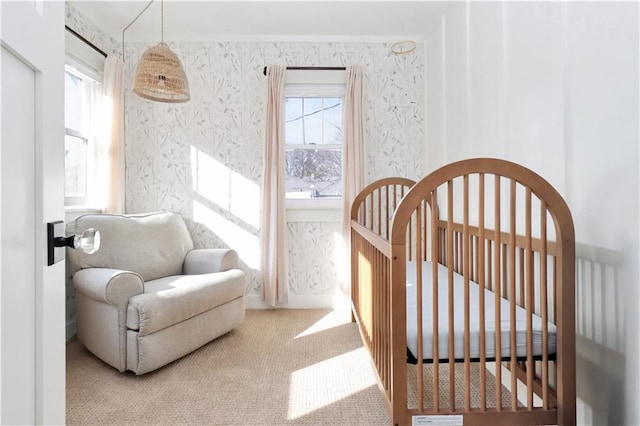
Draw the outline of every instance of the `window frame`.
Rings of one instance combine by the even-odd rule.
[[[89,201],[91,191],[95,190],[96,180],[95,172],[97,168],[98,147],[95,138],[96,128],[95,130],[96,122],[95,117],[98,113],[96,106],[97,102],[95,98],[101,87],[101,81],[95,78],[95,74],[88,72],[85,67],[78,66],[75,60],[65,61],[65,74],[69,74],[82,81],[81,95],[81,119],[80,128],[69,128],[65,119],[65,137],[69,136],[80,139],[86,145],[86,161],[84,166],[85,174],[84,180],[85,192],[85,196],[67,196],[65,187],[64,202],[65,208],[74,208],[91,207]],[[65,163],[65,177],[66,175],[66,161]]]
[[[71,211],[84,212],[102,210],[103,206],[98,206],[99,200],[95,197],[101,190],[101,185],[98,167],[101,155],[99,143],[96,137],[99,131],[97,121],[101,90],[103,71],[106,58],[88,45],[67,29],[65,33],[65,48],[66,52],[64,70],[65,74],[68,72],[84,81],[91,81],[92,89],[86,83],[83,95],[91,110],[91,123],[88,127],[81,124],[81,129],[69,129],[65,120],[65,136],[79,137],[84,140],[87,146],[86,177],[86,197],[67,197],[65,192],[65,211]]]
[[[346,86],[344,80],[344,71],[318,71],[287,71],[284,90],[284,98],[340,98],[344,106]],[[289,210],[307,210],[311,211],[320,210],[327,214],[332,215],[326,210],[340,210],[342,205],[342,195],[338,197],[303,198],[287,198],[285,193],[285,207]],[[321,144],[317,145],[307,144],[288,144],[283,140],[284,150],[295,149],[307,149],[340,150],[342,159],[341,172],[344,178],[344,143],[338,144]],[[298,214],[293,213],[288,215],[298,218]]]

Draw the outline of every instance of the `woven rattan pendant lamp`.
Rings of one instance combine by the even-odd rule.
[[[145,51],[142,55],[137,65],[134,78],[133,92],[140,96],[154,101],[172,103],[186,102],[190,99],[189,84],[184,69],[180,60],[164,41],[163,27],[164,15],[163,0],[161,0],[161,42]]]

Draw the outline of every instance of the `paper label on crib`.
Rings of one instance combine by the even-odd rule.
[[[430,415],[428,416],[412,416],[412,426],[456,426],[463,425],[463,415]]]

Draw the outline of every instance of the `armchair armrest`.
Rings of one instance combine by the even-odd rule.
[[[190,275],[220,272],[238,268],[239,259],[236,251],[231,249],[193,249],[188,252],[184,260],[183,271],[185,275]]]
[[[134,272],[115,269],[99,268],[87,268],[79,271],[74,274],[73,279],[74,286],[77,291],[95,300],[118,306],[127,306],[129,298],[135,295],[142,294],[144,290],[144,282],[141,276]]]

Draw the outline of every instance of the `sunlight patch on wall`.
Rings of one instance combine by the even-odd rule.
[[[367,351],[362,347],[314,364],[291,373],[289,396],[288,420],[293,420],[301,418],[323,408],[328,407],[363,391],[368,388],[377,386],[375,376],[369,368],[362,368],[354,369],[349,366],[369,364]]]
[[[228,219],[215,212],[197,201],[193,201],[193,220],[206,226],[233,249],[237,251],[240,258],[251,269],[259,269],[260,263],[260,245],[259,238],[243,229],[239,226]]]
[[[240,218],[255,229],[260,228],[260,202],[261,198],[260,189],[258,185],[245,177],[231,170],[230,175],[230,212],[235,216]]]
[[[255,229],[259,229],[260,199],[260,190],[258,185],[245,177],[232,170],[222,163],[191,145],[191,162],[193,190],[222,209],[229,212]]]

